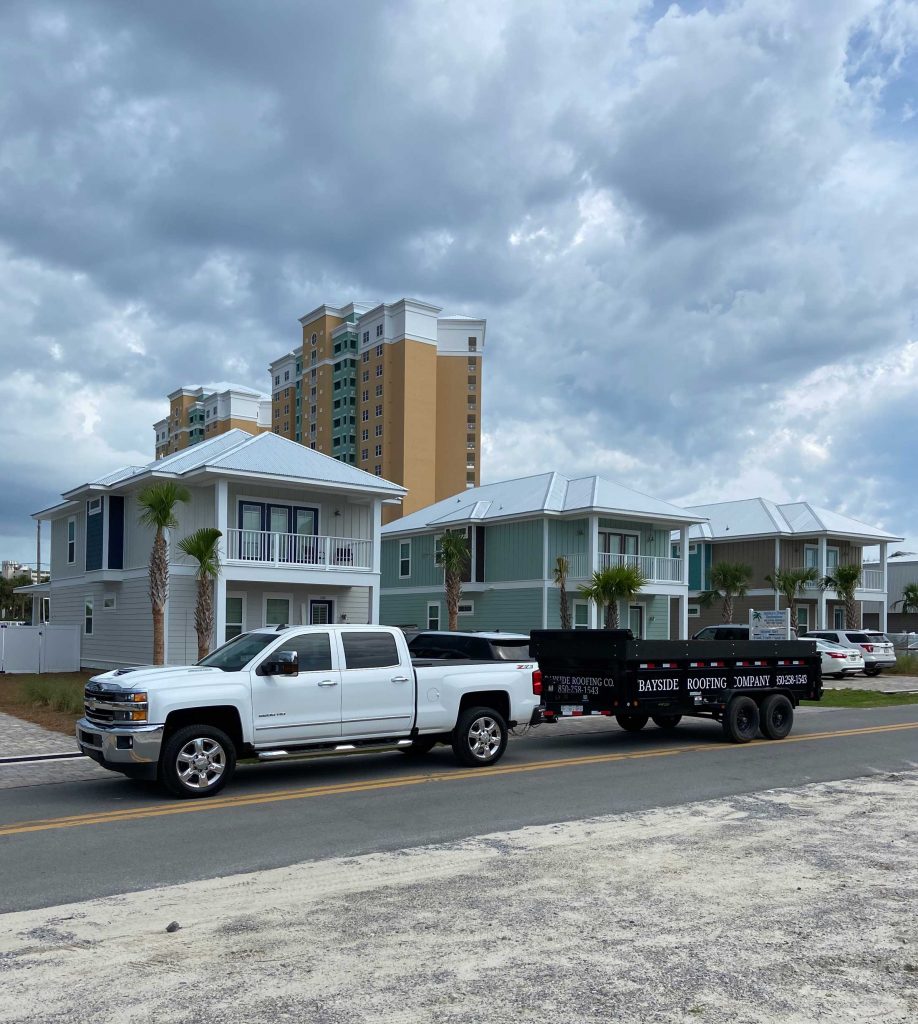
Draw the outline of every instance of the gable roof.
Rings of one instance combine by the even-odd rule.
[[[407,493],[404,487],[368,473],[290,440],[270,432],[254,435],[239,429],[233,429],[141,467],[131,466],[107,474],[63,493],[63,497],[68,498],[88,490],[98,492],[144,480],[163,478],[187,479],[199,475],[263,477],[267,480],[287,480],[310,485],[338,487],[376,494],[381,497],[398,498]]]
[[[602,513],[640,520],[699,524],[703,518],[659,499],[640,493],[610,480],[595,476],[570,479],[558,473],[545,473],[474,487],[405,516],[383,527],[383,536],[428,529],[541,515],[559,516],[592,513]]]
[[[690,534],[691,539],[719,540],[749,538],[827,535],[847,537],[872,543],[884,541],[899,541],[904,539],[840,513],[814,506],[807,502],[796,502],[780,504],[758,497],[748,499],[692,506],[686,510],[707,518],[708,522],[692,527]]]

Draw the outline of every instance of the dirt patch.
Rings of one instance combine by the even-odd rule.
[[[913,1024],[918,1018],[918,772],[761,793],[661,810],[537,827],[439,846],[324,861],[0,917],[0,1020],[18,1024],[86,1019],[183,1024],[201,1019],[227,1024],[288,1020],[350,1024],[497,1021],[615,1024],[708,1022],[712,1024]]]

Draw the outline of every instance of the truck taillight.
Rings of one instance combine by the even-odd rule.
[[[537,669],[532,672],[532,691],[534,695],[542,695],[542,674],[540,670]]]

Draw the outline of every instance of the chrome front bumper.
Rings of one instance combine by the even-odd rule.
[[[132,727],[110,727],[97,725],[84,718],[76,723],[76,739],[82,753],[109,769],[144,778],[155,778],[163,739],[164,725],[148,725]]]

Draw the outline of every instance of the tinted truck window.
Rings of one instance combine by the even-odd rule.
[[[326,671],[332,668],[331,659],[330,640],[329,633],[305,634],[291,638],[278,648],[278,652],[294,651],[298,657],[298,668],[300,672],[317,671]]]
[[[394,637],[387,633],[344,632],[342,636],[345,658],[345,669],[352,669],[396,666],[400,664],[398,652]]]
[[[512,661],[528,661],[530,658],[528,641],[513,642],[499,641],[501,642],[492,641],[490,645],[493,657],[497,660]]]

